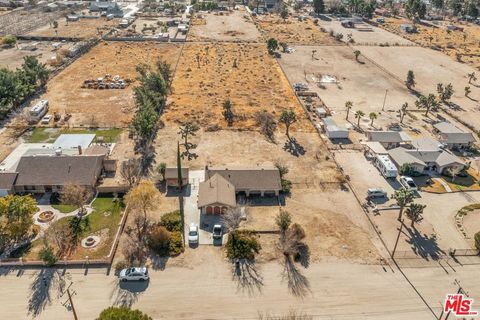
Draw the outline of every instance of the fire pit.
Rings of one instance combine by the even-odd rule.
[[[55,216],[54,212],[50,211],[45,211],[40,213],[37,219],[38,222],[43,223],[50,222]]]
[[[100,238],[97,236],[89,236],[85,238],[81,241],[81,243],[82,247],[87,248],[92,248],[98,245]]]

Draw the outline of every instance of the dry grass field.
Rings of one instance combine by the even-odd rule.
[[[448,31],[446,27],[450,22],[445,22],[439,23],[437,27],[431,27],[417,24],[418,33],[409,34],[401,31],[400,24],[410,24],[410,21],[402,18],[385,18],[385,24],[379,25],[389,31],[397,34],[420,45],[433,48],[442,52],[454,59],[457,60],[457,56],[462,61],[476,68],[480,68],[480,48],[479,44],[480,38],[480,27],[469,24],[462,24],[461,22],[450,23],[465,29],[462,31],[458,30],[454,31]]]
[[[310,132],[314,130],[305,115],[288,82],[276,61],[267,52],[265,45],[261,44],[241,44],[231,43],[225,44],[214,43],[210,44],[185,44],[173,82],[173,92],[169,98],[169,104],[162,120],[169,122],[182,123],[188,120],[197,122],[203,127],[218,126],[223,128],[228,127],[222,115],[224,101],[230,98],[237,119],[232,126],[236,129],[251,129],[256,127],[254,116],[259,111],[265,110],[272,113],[277,118],[283,110],[293,109],[298,116],[301,130]]]
[[[137,75],[135,68],[140,63],[153,63],[160,58],[174,65],[180,50],[180,45],[145,43],[113,42],[102,42],[80,58],[50,81],[46,93],[40,98],[49,100],[50,106],[50,112],[71,113],[72,117],[70,124],[75,126],[82,125],[97,125],[101,127],[124,126],[131,120],[135,108],[132,89],[135,85],[135,81],[129,86],[124,89],[109,89],[101,90],[80,88],[84,80],[102,77],[106,74],[117,75],[135,80]]]
[[[284,21],[283,19],[276,15],[268,15],[266,16],[259,16],[255,17],[255,20],[258,25],[265,40],[271,38],[275,38],[280,42],[284,42],[290,45],[334,45],[339,43],[326,32],[320,31],[320,27],[317,25],[310,19],[299,21],[291,17]]]
[[[100,36],[106,33],[119,24],[119,19],[113,19],[108,22],[105,18],[93,19],[80,19],[79,21],[67,22],[65,18],[57,19],[58,27],[54,29],[53,24],[48,24],[38,28],[26,34],[30,36],[55,37],[69,37],[86,39]]]

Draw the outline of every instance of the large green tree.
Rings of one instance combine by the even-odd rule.
[[[426,3],[421,0],[407,0],[407,1],[404,5],[405,12],[408,18],[414,21],[418,21],[421,19],[425,18],[426,10]]]
[[[96,320],[152,320],[152,318],[146,314],[145,314],[138,310],[132,310],[126,307],[109,307],[101,312]]]
[[[323,0],[313,0],[314,13],[315,12],[317,14],[323,13],[325,11],[325,7],[324,2]]]
[[[32,216],[38,210],[36,200],[30,196],[8,195],[7,196],[0,198],[0,239],[2,243],[17,242],[27,235],[33,224]]]

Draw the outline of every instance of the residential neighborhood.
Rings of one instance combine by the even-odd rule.
[[[0,293],[0,319],[259,319],[280,320],[341,319],[480,319],[480,72],[480,3],[476,0],[249,1],[91,1],[0,1]]]

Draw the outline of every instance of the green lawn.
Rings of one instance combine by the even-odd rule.
[[[98,143],[99,137],[103,137],[103,142],[111,143],[116,142],[123,129],[118,128],[106,129],[66,129],[44,128],[35,128],[32,132],[30,136],[27,140],[27,142],[32,143],[53,143],[60,134],[94,134],[97,136],[93,141]]]
[[[52,207],[58,210],[62,213],[69,213],[77,209],[78,209],[78,207],[74,205],[60,204],[52,204]]]

